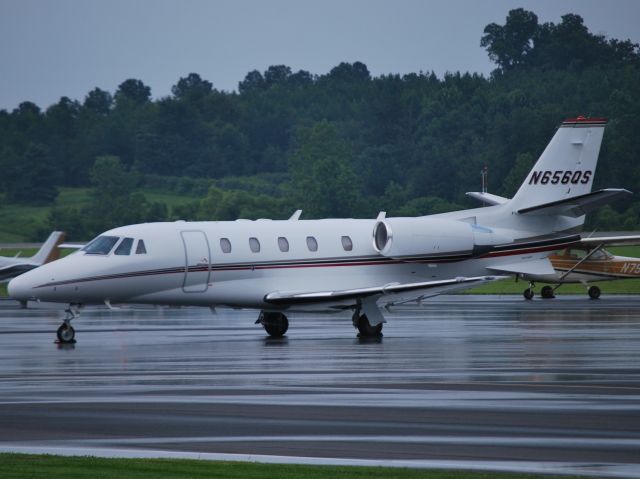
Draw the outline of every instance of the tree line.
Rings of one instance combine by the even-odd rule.
[[[560,120],[580,114],[610,117],[601,153],[595,187],[616,186],[638,191],[640,184],[640,57],[638,44],[591,33],[579,15],[565,14],[559,23],[540,23],[533,11],[511,9],[504,24],[488,24],[480,41],[497,68],[487,77],[473,73],[447,73],[441,78],[428,71],[402,75],[392,74],[373,77],[364,63],[341,63],[322,76],[280,65],[248,73],[235,92],[220,91],[195,72],[177,80],[168,97],[152,100],[150,88],[138,79],[124,80],[113,94],[95,87],[81,102],[65,97],[43,111],[32,102],[24,102],[12,111],[0,110],[0,187],[5,203],[54,204],[59,186],[94,186],[92,204],[84,208],[53,208],[46,228],[74,228],[74,235],[83,237],[128,222],[164,219],[233,219],[237,217],[284,217],[301,207],[306,218],[327,216],[372,217],[380,210],[402,215],[429,214],[471,205],[463,193],[479,189],[481,169],[489,167],[489,191],[510,197],[547,144]],[[640,201],[633,198],[603,209],[589,220],[591,226],[609,229],[640,228]],[[148,202],[136,189],[152,185],[199,196],[192,204],[172,208]]]

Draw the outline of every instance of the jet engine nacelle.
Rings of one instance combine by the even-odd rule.
[[[407,259],[414,257],[438,255],[445,256],[449,254],[472,254],[474,246],[474,233],[469,223],[454,220],[434,218],[386,218],[380,220],[375,224],[373,232],[373,243],[375,250],[386,257]]]

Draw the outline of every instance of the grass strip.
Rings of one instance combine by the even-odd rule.
[[[17,454],[0,453],[0,476],[4,479],[51,479],[88,478],[95,479],[202,478],[237,479],[324,479],[329,478],[352,479],[534,479],[540,478],[552,479],[551,476],[530,474],[413,469],[376,467],[287,465],[178,459],[115,459],[88,457]]]

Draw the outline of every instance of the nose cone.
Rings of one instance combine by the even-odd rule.
[[[29,277],[31,273],[28,272],[24,274],[12,279],[9,283],[7,288],[9,297],[19,300],[27,300],[33,297],[33,285],[31,280]]]

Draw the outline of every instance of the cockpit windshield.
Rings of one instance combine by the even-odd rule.
[[[118,241],[120,237],[110,236],[99,236],[88,244],[82,249],[86,254],[101,255],[107,255]]]

